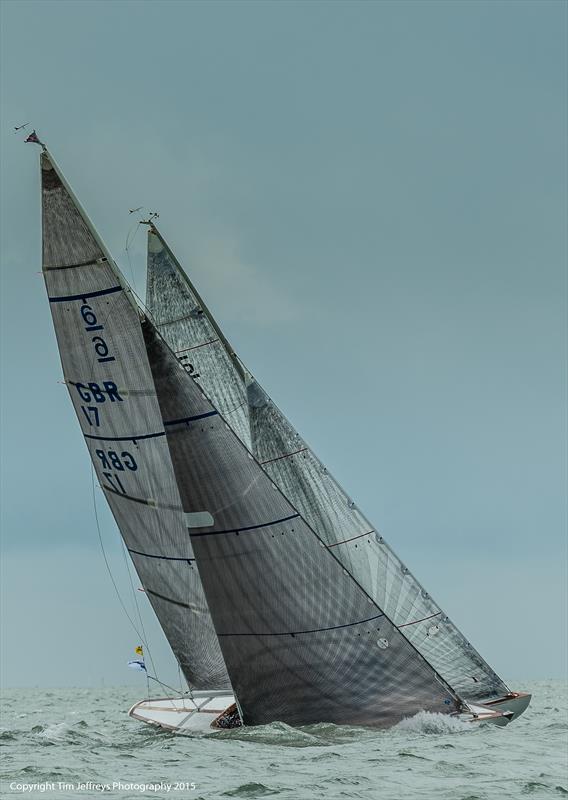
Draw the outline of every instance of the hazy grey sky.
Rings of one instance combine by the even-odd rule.
[[[241,356],[369,517],[490,663],[507,679],[558,676],[565,669],[566,459],[566,3],[562,2],[171,2],[4,2],[2,13],[2,526],[4,557],[3,681],[12,685],[61,685],[144,682],[124,667],[138,641],[118,605],[99,550],[87,453],[64,386],[41,275],[38,148],[23,144],[11,127],[32,120],[129,280],[132,272],[124,251],[132,206],[158,208],[161,228]],[[99,497],[103,536],[126,603],[133,604],[116,528]],[[162,677],[173,678],[172,658],[147,608],[145,614]],[[139,292],[144,287],[144,238],[140,234],[132,249],[132,269]]]

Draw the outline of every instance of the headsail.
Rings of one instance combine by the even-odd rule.
[[[460,700],[385,615],[277,488],[148,321],[143,326],[152,371],[185,513],[194,521],[190,533],[199,571],[231,680],[246,724],[264,724],[276,719],[296,725],[327,721],[337,723],[387,726],[420,710],[448,713],[459,708]]]
[[[195,563],[141,329],[139,312],[108,254],[47,152],[41,153],[43,232],[43,268],[65,379],[100,484],[113,513],[149,599],[189,683],[197,689],[227,688],[230,684]]]
[[[152,228],[149,237],[147,304],[164,338],[175,352],[193,352],[196,370],[200,373],[199,383],[208,397],[223,410],[221,399],[227,385],[235,386],[241,396],[243,376],[247,376],[247,403],[236,426],[230,414],[227,420],[281,491],[344,566],[357,580],[405,637],[461,696],[476,701],[502,696],[510,690],[449,619],[352,502],[347,494],[321,463],[282,413],[258,384],[234,357],[227,354],[220,336],[215,347],[196,348],[212,334],[214,321],[208,311],[199,331],[188,325],[181,328],[178,320],[188,317],[198,295],[157,230]],[[225,373],[228,366],[232,366],[232,376],[228,379]],[[207,352],[207,363],[200,361]]]

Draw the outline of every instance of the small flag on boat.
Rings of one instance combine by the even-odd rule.
[[[31,134],[25,139],[25,143],[36,143],[42,146],[43,146],[43,144],[39,139],[37,135],[35,130],[33,130]]]
[[[135,649],[135,653],[141,656],[143,656],[143,647],[141,646],[137,646]]]
[[[134,660],[128,662],[128,666],[133,669],[135,670],[142,671],[146,671],[146,667],[144,661],[140,660]]]

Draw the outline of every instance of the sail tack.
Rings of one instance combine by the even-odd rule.
[[[239,408],[238,425],[230,414],[226,420],[244,443],[254,454],[264,471],[340,562],[354,577],[398,630],[460,696],[477,701],[503,696],[509,689],[444,613],[356,506],[261,387],[237,361],[229,356],[220,336],[215,347],[198,349],[200,343],[214,337],[213,321],[209,312],[201,321],[201,330],[182,322],[195,309],[197,293],[155,228],[149,236],[147,303],[166,342],[176,352],[193,352],[200,385],[219,410],[230,405],[222,400],[227,385],[234,386],[240,400],[243,385],[246,384],[246,405]],[[200,360],[207,352],[205,368]]]
[[[141,316],[104,248],[47,153],[41,154],[43,238],[43,269],[65,380],[101,488],[107,499],[149,599],[189,683],[196,688],[228,688],[230,684],[199,577],[178,490],[140,324]]]
[[[422,709],[449,714],[460,702],[354,579],[269,478],[197,384],[183,368],[149,322],[143,325],[151,367],[185,514],[201,521],[201,526],[190,529],[192,545],[219,641],[245,724],[263,724],[277,719],[295,725],[327,721],[336,723],[387,726]]]

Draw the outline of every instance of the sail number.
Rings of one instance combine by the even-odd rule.
[[[122,494],[126,494],[126,490],[117,472],[124,472],[125,470],[136,471],[138,467],[137,463],[132,454],[127,451],[118,452],[114,450],[107,450],[97,449],[95,452],[96,456],[100,459],[102,468],[102,475],[105,477],[112,491]],[[114,472],[109,471],[114,469]]]
[[[99,324],[96,316],[92,308],[89,304],[85,303],[80,307],[80,312],[85,325],[85,331],[89,333],[104,331],[104,325]],[[93,344],[98,363],[103,363],[115,361],[115,357],[109,354],[109,348],[106,342],[102,336],[98,334],[90,338]]]
[[[122,451],[120,454],[113,450],[109,450],[105,451],[98,448],[95,452],[98,457],[101,461],[103,468],[108,469],[114,469],[120,471],[127,469],[135,472],[138,468],[137,462],[132,455],[126,451]]]
[[[114,402],[122,402],[123,400],[115,383],[111,381],[104,381],[101,385],[95,382],[83,383],[73,383],[82,401],[89,403],[94,403],[99,404],[107,401]],[[80,407],[90,426],[100,426],[100,420],[99,411],[96,405],[81,405]]]

